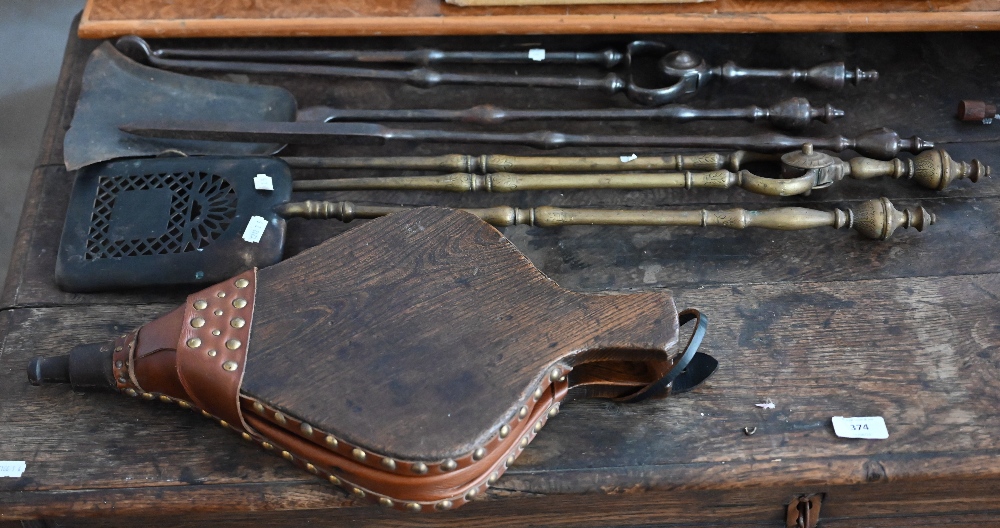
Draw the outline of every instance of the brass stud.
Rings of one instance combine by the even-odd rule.
[[[235,286],[240,289],[247,287],[249,285],[249,281],[248,280],[244,278],[239,279],[235,281]]]
[[[245,440],[249,441],[253,439],[252,438],[251,435],[245,432],[244,431],[241,435],[241,437]]]
[[[355,487],[351,491],[356,495],[361,498],[365,497],[365,492],[359,488]]]
[[[134,397],[138,395],[138,394],[134,389],[130,388],[129,388],[124,391],[127,395]]]
[[[359,461],[364,461],[366,458],[366,452],[358,448],[354,448],[352,451],[352,456]]]
[[[224,291],[220,291],[217,293],[217,297],[222,298],[226,297],[226,293]]]
[[[217,355],[217,350],[213,349],[211,349],[207,351],[207,355],[210,357],[216,357]]]
[[[117,360],[115,363],[115,367],[119,369],[120,369],[124,366],[124,362],[121,360]]]
[[[521,419],[522,419],[526,417],[528,413],[528,410],[526,406],[522,406],[519,411],[517,416]]]
[[[206,322],[204,318],[200,317],[195,317],[191,319],[190,323],[191,327],[196,328],[200,328],[204,326]]]
[[[472,459],[477,461],[483,459],[486,454],[486,449],[481,447],[480,447],[473,452]]]
[[[270,443],[265,441],[266,442],[262,442],[262,447],[267,450],[271,450],[275,447]]]
[[[243,318],[237,317],[233,319],[232,319],[230,324],[233,328],[237,328],[237,329],[241,328],[245,325],[245,321]]]
[[[315,474],[318,472],[316,468],[313,464],[307,462],[306,466],[306,470],[310,472],[311,473]]]
[[[191,405],[187,402],[182,400],[178,400],[177,402],[180,407],[184,409],[190,409]]]
[[[281,451],[281,456],[287,460],[292,461],[294,458],[290,452],[286,451]]]
[[[334,437],[330,435],[329,435],[325,437],[325,441],[327,445],[328,445],[332,448],[337,448],[339,443],[337,439]]]
[[[383,458],[381,461],[381,465],[387,469],[387,470],[394,471],[396,470],[396,463],[394,459],[390,458]]]
[[[201,346],[202,342],[200,338],[194,337],[189,339],[186,343],[188,347],[193,348],[197,348]]]
[[[566,377],[565,376],[561,376],[557,381],[561,383],[566,381]]]
[[[213,336],[217,336],[221,335],[221,330],[215,329],[211,331],[211,333]]]
[[[300,430],[303,435],[310,436],[313,434],[313,429],[311,425],[307,423],[304,422],[300,424]]]
[[[452,508],[454,504],[450,501],[448,500],[444,500],[439,502],[435,505],[435,509],[442,510],[448,510]]]
[[[155,395],[151,393],[145,392],[141,394],[142,399],[151,400],[155,398]]]
[[[428,472],[428,467],[423,462],[419,462],[411,465],[411,471],[416,474],[422,475]]]
[[[492,485],[496,483],[499,477],[498,473],[494,471],[490,476],[487,481],[488,485]]]
[[[556,403],[549,409],[548,414],[550,418],[554,417],[558,414],[559,410],[559,405],[560,404]]]
[[[121,352],[122,350],[122,346],[118,346],[115,348],[115,352]]]
[[[385,497],[381,497],[379,500],[380,507],[381,506],[389,508],[393,507],[393,501]]]
[[[118,378],[118,382],[123,384],[127,383],[127,379],[123,376],[121,376]]]
[[[203,417],[210,418],[214,418],[208,411],[204,410],[202,410],[201,413]]]
[[[223,363],[222,368],[227,371],[234,371],[238,368],[238,364],[234,361],[227,361]]]
[[[514,462],[515,461],[515,457],[514,455],[510,455],[506,460],[505,466],[507,467],[511,466]]]
[[[228,428],[229,427],[229,423],[225,420],[219,420],[219,425],[224,428]]]
[[[411,502],[406,505],[406,507],[407,511],[415,513],[420,512],[422,508],[420,504],[415,502]]]
[[[329,482],[335,485],[340,485],[341,483],[340,479],[333,475],[330,475],[328,478]]]
[[[550,374],[549,377],[550,381],[554,382],[558,380],[560,378],[561,374],[559,370],[560,369],[553,369]]]
[[[223,310],[219,309],[217,309],[212,313],[217,316],[221,316],[224,314]]]
[[[464,497],[466,501],[471,501],[475,498],[477,494],[477,490],[474,488],[472,489],[471,489],[466,493]]]
[[[286,425],[287,421],[285,417],[282,413],[278,412],[274,412],[274,420],[281,425]]]
[[[524,436],[520,441],[519,445],[520,445],[521,450],[527,446],[529,442],[529,438],[528,436]]]
[[[505,424],[499,429],[499,438],[503,439],[507,437],[510,432],[510,428],[509,426]]]
[[[543,393],[544,393],[542,388],[540,387],[534,391],[533,396],[534,400],[538,400],[542,397]]]
[[[253,402],[253,410],[259,413],[263,413],[264,412],[264,408],[262,404],[258,402]]]
[[[452,459],[448,459],[442,462],[441,466],[442,471],[451,471],[457,468],[457,463]]]
[[[160,401],[161,401],[165,403],[169,403],[173,401],[170,397],[165,395],[162,395],[159,397]]]
[[[235,339],[231,339],[226,342],[226,347],[231,350],[235,350],[239,348],[241,346],[241,342],[239,340]]]
[[[193,303],[193,307],[197,310],[202,310],[206,309],[208,305],[207,301],[199,299]]]
[[[232,304],[235,308],[239,309],[244,308],[247,304],[247,303],[246,299],[242,298],[238,298],[234,300]]]
[[[533,430],[536,434],[542,429],[543,425],[544,424],[540,421],[539,421],[534,425]]]

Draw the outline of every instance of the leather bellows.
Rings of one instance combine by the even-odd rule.
[[[586,294],[564,290],[542,274],[497,230],[468,213],[427,207],[375,220],[271,267],[251,270],[190,295],[183,306],[107,344],[77,346],[67,358],[35,358],[28,369],[33,384],[68,380],[78,390],[112,389],[137,398],[172,402],[205,415],[320,478],[387,507],[416,512],[450,510],[485,494],[566,400],[593,397],[632,402],[691,389],[715,370],[715,359],[696,351],[708,321],[696,311],[678,312],[668,291]],[[691,320],[696,329],[684,347],[677,347],[680,323]]]

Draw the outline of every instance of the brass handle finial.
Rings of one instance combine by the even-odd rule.
[[[865,237],[873,239],[887,240],[898,227],[908,228],[913,227],[919,232],[926,227],[936,223],[936,216],[920,206],[898,210],[893,205],[886,197],[878,199],[865,201],[857,208],[854,219],[854,228]]]

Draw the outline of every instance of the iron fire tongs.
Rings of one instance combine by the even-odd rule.
[[[730,61],[721,66],[709,66],[702,57],[687,51],[672,51],[662,42],[636,41],[629,44],[624,55],[612,50],[594,53],[576,52],[546,52],[543,60],[539,62],[540,55],[529,52],[446,52],[434,50],[418,50],[399,52],[347,51],[304,51],[152,49],[146,41],[136,36],[125,36],[116,42],[117,49],[140,63],[171,70],[257,74],[301,74],[404,82],[415,86],[427,88],[441,84],[544,87],[597,90],[612,94],[624,92],[629,99],[639,104],[652,106],[670,103],[682,96],[696,92],[715,78],[732,81],[750,78],[785,79],[793,82],[800,81],[822,89],[840,89],[846,84],[877,80],[877,71],[848,70],[842,62],[825,63],[806,70],[743,68]],[[608,68],[622,65],[628,70],[624,77],[612,72],[602,78],[563,76],[530,76],[439,72],[422,66],[427,64],[444,63],[522,63],[595,64]],[[657,72],[667,84],[657,87],[640,86],[634,79],[635,58],[643,55],[658,55]],[[300,62],[396,63],[418,64],[422,67],[406,70],[379,69],[321,64],[304,64]]]

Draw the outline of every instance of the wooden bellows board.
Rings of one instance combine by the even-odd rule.
[[[269,268],[249,271],[189,296],[185,305],[107,345],[80,345],[66,358],[34,359],[28,369],[32,383],[68,381],[81,390],[110,388],[135,397],[173,402],[199,411],[314,474],[383,505],[411,511],[447,510],[474,499],[499,478],[566,398],[598,397],[630,402],[695,387],[715,369],[715,360],[695,351],[706,324],[702,315],[688,311],[678,314],[670,294],[664,290],[623,294],[584,294],[564,290],[543,275],[497,230],[468,213],[429,207],[378,219]],[[674,353],[680,320],[698,318],[697,330],[682,353]]]

